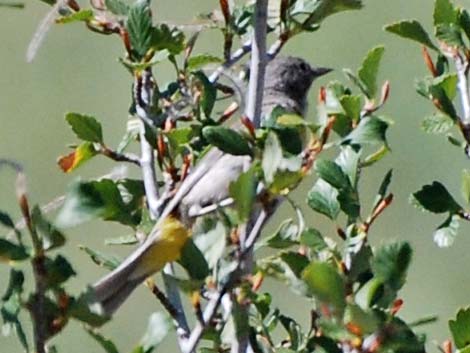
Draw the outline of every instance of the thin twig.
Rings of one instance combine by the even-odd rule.
[[[109,158],[115,161],[122,162],[127,162],[140,166],[140,161],[138,157],[136,155],[128,153],[120,153],[111,149],[106,146],[102,145],[100,149],[100,153]]]

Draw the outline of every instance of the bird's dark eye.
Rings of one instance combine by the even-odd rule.
[[[306,63],[302,62],[301,64],[300,62],[300,69],[303,71],[309,71],[309,67]]]

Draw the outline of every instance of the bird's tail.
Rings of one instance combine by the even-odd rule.
[[[158,224],[158,228],[153,230],[148,239],[141,245],[123,262],[115,269],[101,279],[92,286],[93,294],[93,302],[100,304],[102,313],[107,316],[111,316],[124,302],[138,285],[142,283],[146,278],[161,270],[168,263],[177,260],[179,257],[182,249],[191,233],[179,220],[172,216],[168,216],[163,221]]]

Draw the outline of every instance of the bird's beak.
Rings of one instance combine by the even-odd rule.
[[[330,68],[319,67],[315,67],[313,68],[312,69],[312,75],[315,77],[319,77],[324,75],[334,70]]]

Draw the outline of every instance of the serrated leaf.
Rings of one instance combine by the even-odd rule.
[[[343,138],[342,144],[373,144],[382,143],[386,142],[386,132],[388,128],[388,123],[379,118],[374,116],[375,117],[366,117],[360,120],[359,124],[353,131]]]
[[[461,31],[460,27],[457,25],[452,23],[450,24],[443,23],[436,26],[436,38],[445,43],[446,45],[451,46],[460,47],[464,47],[465,45],[462,38]]]
[[[129,7],[124,1],[120,0],[105,0],[105,5],[108,10],[114,14],[117,15],[123,16],[127,16],[129,12]]]
[[[426,210],[435,213],[456,213],[463,209],[454,199],[444,186],[440,182],[434,181],[432,184],[423,186],[422,189],[418,191],[413,194],[414,199],[418,202],[418,204]]]
[[[449,328],[452,334],[453,339],[456,346],[458,349],[464,348],[470,345],[470,329],[469,331],[470,323],[470,307],[465,309],[460,309],[458,312],[455,320],[449,320]]]
[[[337,189],[350,189],[351,187],[350,181],[348,175],[346,175],[339,165],[334,162],[329,160],[320,159],[315,162],[314,168],[319,177],[328,183],[332,186]]]
[[[369,51],[364,60],[361,67],[359,68],[358,75],[359,78],[364,84],[367,89],[367,97],[371,98],[375,97],[377,90],[377,78],[379,67],[385,49],[383,46],[379,46]]]
[[[161,24],[157,26],[152,28],[151,33],[151,47],[157,51],[167,50],[172,55],[176,55],[180,53],[184,50],[185,44],[185,38],[184,33],[175,27],[171,28],[165,24]]]
[[[361,0],[307,0],[296,2],[291,12],[291,16],[309,14],[308,18],[303,23],[304,27],[308,27],[320,23],[326,18],[336,13],[344,11],[361,9],[363,5]]]
[[[244,221],[248,220],[251,214],[256,196],[257,181],[254,168],[250,168],[249,170],[241,174],[236,181],[232,182],[229,187],[229,192],[230,196],[234,199],[236,209],[238,213],[240,220]]]
[[[383,246],[377,251],[371,261],[371,268],[374,274],[374,277],[387,284],[395,291],[399,290],[405,282],[408,268],[411,261],[412,253],[411,246],[405,242],[399,242]]]
[[[98,181],[84,182],[80,181],[73,183],[67,192],[64,203],[56,219],[56,224],[60,227],[71,227],[98,218],[106,220],[116,221],[126,225],[136,225],[140,220],[139,214],[134,214],[137,200],[132,199],[127,205],[124,201],[117,183],[109,179],[103,179]]]
[[[460,217],[456,215],[452,215],[447,218],[445,222],[439,226],[433,234],[433,239],[436,244],[441,248],[448,247],[452,246],[454,242],[457,235],[458,229],[460,225],[459,221]]]
[[[195,71],[199,70],[208,65],[211,64],[221,63],[223,61],[220,58],[209,54],[201,54],[199,55],[190,57],[188,60],[187,65],[187,70],[190,71]]]
[[[101,143],[103,142],[103,137],[101,124],[93,117],[76,113],[67,113],[66,116],[66,121],[67,121],[78,138],[85,141]]]
[[[106,353],[119,353],[119,352],[115,344],[108,338],[107,338],[98,332],[97,331],[85,326],[86,327],[84,327],[86,331],[103,349]]]
[[[433,17],[434,21],[434,25],[436,26],[440,24],[448,24],[457,23],[458,17],[458,12],[450,0],[435,0],[434,13]]]
[[[80,10],[71,14],[72,15],[62,16],[58,17],[55,21],[56,23],[61,24],[65,24],[82,21],[85,22],[89,21],[94,18],[93,10],[85,9],[84,10]]]
[[[251,148],[248,142],[242,135],[235,131],[231,129],[220,126],[208,126],[203,128],[202,133],[205,139],[212,145],[218,148],[222,151],[234,155],[251,155]]]
[[[434,134],[442,134],[447,132],[454,126],[455,122],[447,115],[437,113],[439,114],[434,114],[423,119],[421,124],[421,128],[427,133]]]
[[[410,39],[418,42],[438,52],[438,48],[434,45],[429,36],[420,23],[416,20],[404,20],[386,26],[385,29],[387,31],[398,35],[404,38]]]
[[[380,202],[385,198],[388,191],[388,188],[391,182],[392,176],[392,169],[390,169],[386,174],[383,179],[381,183],[375,200],[372,209],[375,209]]]
[[[151,12],[148,0],[137,0],[130,8],[126,24],[126,28],[129,34],[132,51],[135,61],[140,61],[151,47],[153,31]]]
[[[341,315],[346,305],[345,283],[343,277],[338,273],[337,269],[330,264],[327,263],[313,262],[303,271],[302,278],[307,284],[314,295],[319,301],[329,304],[333,307],[338,315]]]
[[[335,220],[340,210],[340,205],[337,199],[338,195],[338,191],[329,184],[322,180],[318,180],[317,182],[310,191],[307,196],[307,200],[308,204],[313,210],[326,216],[332,220]]]
[[[349,177],[350,185],[354,187],[357,181],[359,169],[359,162],[361,151],[357,151],[350,146],[342,146],[341,151],[337,158],[335,159],[335,163],[341,167],[341,168],[347,175]]]

